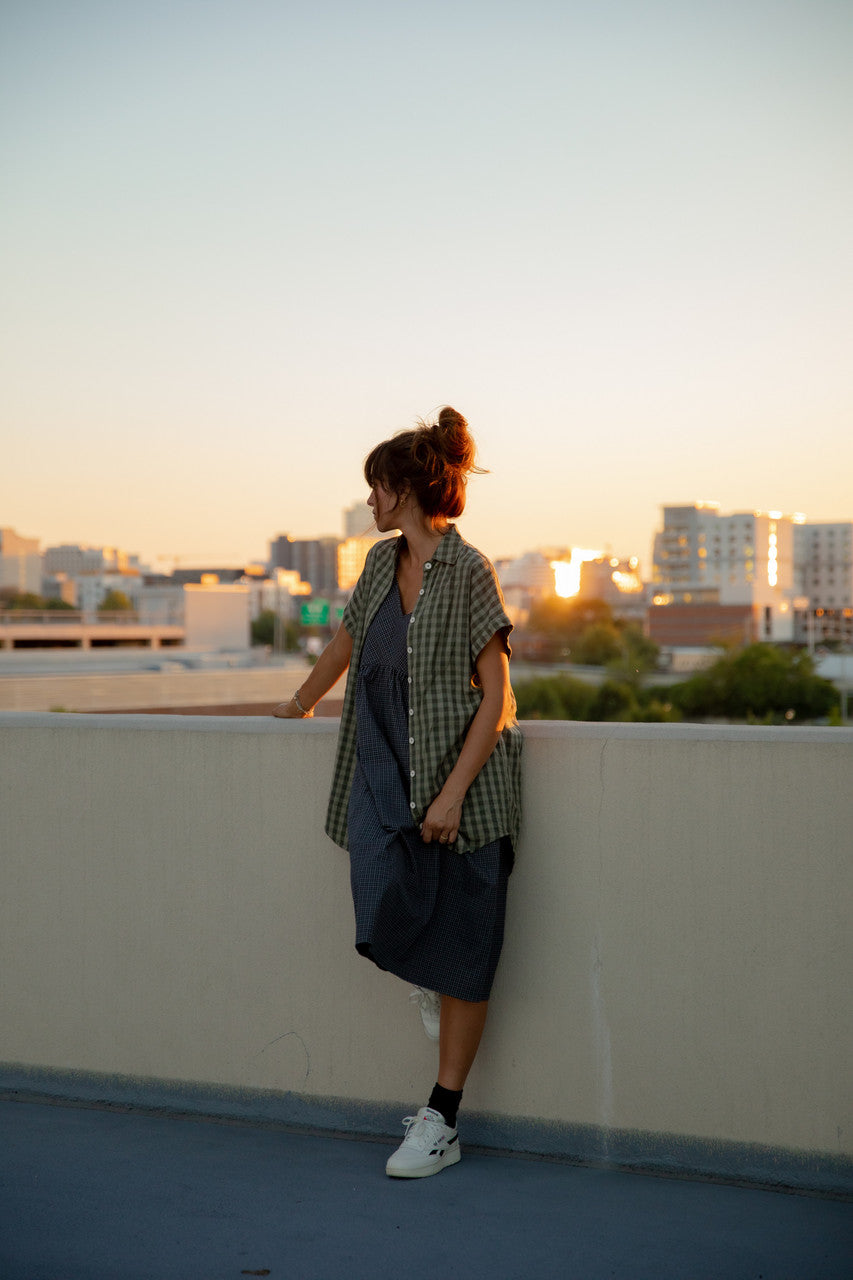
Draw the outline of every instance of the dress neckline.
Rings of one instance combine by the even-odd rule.
[[[399,582],[395,574],[394,581],[399,609],[401,614],[405,618],[409,618],[413,610],[407,612],[404,607]]]

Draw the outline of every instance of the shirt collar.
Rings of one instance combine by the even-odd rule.
[[[463,541],[455,525],[450,525],[447,531],[443,536],[432,556],[433,561],[455,563],[463,545]]]
[[[455,563],[462,548],[465,544],[455,525],[450,524],[446,533],[442,537],[431,557],[431,562],[438,562]],[[402,534],[396,540],[396,555],[398,556],[405,540]]]

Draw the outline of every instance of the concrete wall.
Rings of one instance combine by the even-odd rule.
[[[93,712],[112,710],[143,710],[151,708],[207,706],[247,703],[273,703],[288,699],[310,673],[310,665],[300,662],[249,669],[238,667],[220,670],[113,671],[103,670],[88,674],[17,675],[0,661],[0,711],[48,711],[58,708],[70,711]],[[183,651],[166,652],[152,656],[152,662],[178,664],[184,657]],[[330,693],[330,699],[342,698],[346,680],[341,680]]]
[[[853,1051],[849,1013],[853,731],[540,723],[525,726],[525,827],[511,887],[507,940],[484,1043],[465,1093],[466,1138],[589,1159],[836,1187],[852,1174],[849,1075]],[[321,1124],[392,1130],[405,1110],[422,1104],[435,1076],[435,1053],[407,1000],[408,987],[354,955],[346,857],[321,832],[338,722],[175,717],[54,716],[0,713],[3,894],[0,898],[1,1086],[125,1098],[158,1087],[227,1111],[246,1107]]]

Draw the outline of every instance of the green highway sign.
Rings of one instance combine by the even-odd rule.
[[[330,606],[328,599],[316,599],[300,605],[300,623],[305,626],[327,626],[329,622]]]

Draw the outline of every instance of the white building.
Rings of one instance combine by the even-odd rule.
[[[736,607],[751,610],[756,620],[756,638],[778,641],[794,640],[795,628],[794,598],[799,594],[795,569],[794,535],[801,516],[785,516],[778,512],[742,512],[721,516],[717,503],[701,503],[690,506],[663,507],[664,527],[654,536],[653,609],[669,606],[716,606],[729,609]]]
[[[101,607],[106,596],[111,592],[118,592],[127,597],[134,609],[138,609],[143,590],[142,581],[138,576],[111,572],[72,575],[72,580],[76,598],[76,608],[86,614],[95,614]]]
[[[853,609],[853,522],[836,523],[805,523],[795,530],[795,559],[797,570],[797,585],[801,594],[808,596],[813,607],[828,610]]]
[[[830,640],[849,646],[853,643],[853,522],[822,523],[817,522],[800,525],[795,529],[795,559],[798,590],[803,598],[809,602],[807,616],[799,618],[803,632],[797,638],[812,643]]]

